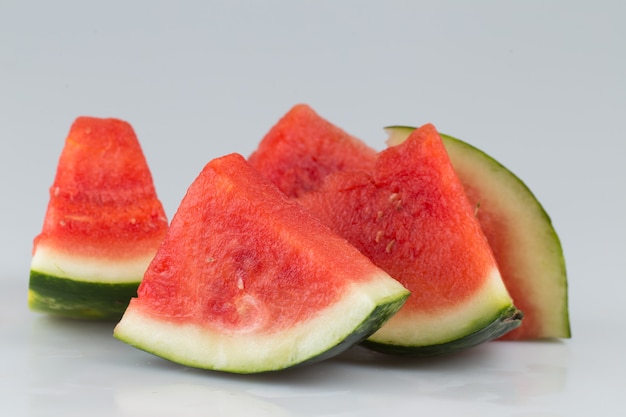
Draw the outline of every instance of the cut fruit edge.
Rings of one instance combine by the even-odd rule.
[[[409,294],[406,289],[385,274],[366,283],[351,285],[340,301],[324,310],[306,322],[285,330],[268,334],[255,334],[253,329],[237,332],[213,329],[195,324],[184,324],[168,317],[160,317],[150,312],[148,307],[142,305],[140,299],[132,299],[122,319],[114,329],[114,336],[127,344],[180,364],[193,367],[238,373],[255,373],[279,370],[305,363],[315,362],[338,354],[370,335],[401,307]]]

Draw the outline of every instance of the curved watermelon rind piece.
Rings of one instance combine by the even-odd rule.
[[[112,283],[77,281],[71,279],[45,274],[31,269],[28,294],[28,304],[31,310],[65,318],[104,320],[120,320],[131,298],[136,295],[139,282]]]
[[[339,343],[334,347],[323,353],[304,362],[304,364],[313,363],[332,357],[365,340],[378,329],[401,308],[409,295],[408,291],[404,297],[391,300],[382,304],[377,305],[370,315],[352,332],[352,334]]]
[[[479,330],[455,340],[439,344],[420,346],[413,346],[382,343],[367,339],[360,343],[362,346],[377,352],[401,356],[422,357],[430,357],[450,354],[462,351],[477,346],[481,344],[498,338],[520,326],[524,314],[514,306],[510,306],[499,312],[498,317],[486,325],[482,324],[476,326]]]
[[[132,299],[123,317],[114,330],[114,337],[134,347],[176,363],[196,368],[240,374],[273,372],[317,362],[336,356],[368,337],[378,329],[401,308],[409,294],[407,290],[400,292],[395,284],[383,287],[376,277],[370,284],[361,284],[339,302],[305,323],[285,331],[258,337],[246,332],[225,334],[218,330],[210,331],[198,325],[178,323],[151,313],[139,303],[139,299]],[[207,356],[207,345],[211,348],[211,354]],[[294,339],[297,343],[294,349]]]
[[[518,264],[513,268],[518,271],[522,271],[526,260],[531,259],[536,266],[534,270],[524,273],[529,282],[520,282],[516,280],[515,284],[526,284],[525,288],[516,289],[511,281],[507,280],[506,273],[503,277],[518,307],[527,313],[525,325],[516,330],[504,335],[503,339],[523,339],[528,337],[525,327],[529,328],[528,332],[536,330],[529,327],[540,326],[540,338],[571,338],[571,331],[568,308],[568,287],[565,260],[561,242],[548,213],[527,185],[518,177],[495,159],[479,149],[457,138],[447,135],[441,136],[460,177],[468,178],[472,174],[472,170],[460,166],[462,156],[469,154],[489,165],[489,169],[507,183],[507,187],[511,194],[517,193],[517,199],[502,199],[507,206],[507,211],[521,210],[522,212],[509,215],[518,220],[528,217],[528,223],[518,229],[530,240],[516,251]],[[537,307],[542,317],[531,316]],[[493,193],[501,197],[503,193]],[[492,236],[486,231],[488,239]],[[504,264],[501,269],[505,271]]]
[[[568,283],[564,255],[560,239],[547,212],[528,186],[517,176],[494,158],[478,148],[450,135],[440,134],[454,168],[465,187],[469,186],[481,191],[491,188],[492,203],[497,205],[499,216],[506,216],[504,222],[509,227],[515,227],[516,251],[499,252],[497,247],[493,247],[497,259],[505,282],[516,304],[525,314],[524,325],[504,335],[501,339],[567,338],[571,337],[571,331],[568,308]],[[403,142],[415,128],[410,126],[401,126],[397,125],[384,128],[388,135],[387,146],[394,146]],[[477,207],[479,215],[487,209],[484,204]],[[488,239],[492,245],[495,237],[485,230]],[[509,274],[517,274],[509,278]]]

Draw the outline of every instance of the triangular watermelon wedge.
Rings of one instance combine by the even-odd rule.
[[[378,331],[364,342],[366,346],[384,352],[424,356],[458,351],[498,337],[519,326],[522,315],[515,307],[501,279],[495,259],[461,184],[453,169],[440,137],[433,125],[425,125],[411,133],[403,144],[380,151],[374,172],[343,171],[328,175],[321,187],[298,198],[301,204],[338,234],[345,238],[376,264],[409,289],[412,293],[403,308]]]
[[[496,258],[503,280],[517,307],[524,311],[523,325],[505,335],[501,339],[516,340],[547,338],[570,338],[571,334],[568,307],[568,287],[565,261],[560,240],[549,216],[537,198],[521,179],[500,163],[483,151],[461,140],[445,134],[440,134],[455,171],[462,183],[471,204],[477,208],[476,215]],[[390,146],[396,146],[405,141],[415,128],[406,126],[390,126],[385,129],[389,136],[386,143]]]
[[[149,168],[133,128],[127,122],[114,118],[78,117],[72,125],[59,160],[41,233],[35,238],[31,266],[28,299],[31,310],[61,316],[88,319],[119,319],[136,290],[147,267],[164,237],[168,224],[163,207],[157,196]]]
[[[409,292],[354,248],[260,176],[239,154],[231,154],[210,161],[189,188],[172,221],[167,236],[148,269],[138,290],[114,332],[115,337],[131,345],[175,362],[194,367],[237,373],[253,373],[278,370],[330,357],[369,336],[400,308]]]

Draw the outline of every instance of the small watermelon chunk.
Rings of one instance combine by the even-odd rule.
[[[259,172],[290,197],[296,197],[320,186],[324,178],[330,173],[342,170],[370,170],[375,166],[376,152],[359,139],[349,134],[320,116],[309,105],[297,104],[277,122],[260,142],[257,149],[248,157],[248,162]]]
[[[237,373],[253,373],[278,370],[332,356],[369,336],[400,308],[408,296],[408,291],[343,239],[333,233],[298,204],[288,199],[278,188],[266,181],[238,154],[231,154],[213,160],[207,164],[189,188],[176,213],[163,243],[150,265],[138,290],[138,296],[132,299],[123,317],[114,330],[115,337],[131,345],[174,362],[194,367]]]
[[[501,336],[520,325],[522,314],[514,305],[501,279],[495,259],[462,186],[452,167],[440,137],[433,125],[426,125],[412,132],[403,144],[380,151],[374,172],[341,171],[328,176],[321,187],[298,198],[302,205],[412,292],[403,308],[379,330],[365,341],[363,345],[383,352],[421,356],[455,352]]]
[[[517,307],[524,311],[523,325],[501,337],[508,340],[551,338],[570,338],[571,334],[568,307],[567,276],[563,252],[559,238],[549,216],[530,189],[513,173],[486,153],[460,140],[447,135],[441,135],[453,166],[462,183],[472,205],[477,208],[477,217],[497,260],[502,277]],[[393,146],[404,142],[415,128],[405,126],[386,127],[389,136],[386,144]]]
[[[157,197],[151,174],[135,133],[129,123],[120,120],[89,117],[78,117],[72,125],[59,160],[41,233],[34,240],[29,284],[28,303],[32,310],[67,317],[116,320],[120,318],[137,288],[148,265],[165,235],[167,227],[167,219],[161,203]]]

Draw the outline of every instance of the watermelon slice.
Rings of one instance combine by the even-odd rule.
[[[484,152],[458,139],[445,135],[441,135],[454,168],[462,183],[472,205],[477,208],[477,217],[497,260],[503,279],[517,307],[524,311],[524,321],[522,326],[506,334],[503,339],[571,338],[568,308],[567,279],[564,257],[559,238],[546,211],[530,190],[517,176]],[[394,126],[385,128],[389,135],[387,145],[394,146],[404,142],[414,129],[414,127]]]
[[[150,171],[134,131],[128,123],[120,120],[88,117],[79,117],[72,125],[59,160],[55,179],[50,189],[50,198],[41,233],[34,240],[28,295],[28,304],[32,310],[67,317],[99,319],[119,319],[134,294],[148,265],[164,236],[167,228],[167,219],[162,206],[157,197]]]
[[[258,171],[288,196],[295,197],[319,187],[328,174],[340,170],[371,170],[374,166],[377,153],[363,142],[322,118],[309,105],[297,104],[277,122],[260,142],[257,149],[248,157],[248,162]]]
[[[149,267],[138,290],[138,296],[132,299],[123,317],[114,330],[115,337],[133,346],[175,362],[193,367],[238,373],[252,373],[278,370],[326,358],[342,351],[376,331],[406,300],[408,291],[344,240],[333,233],[298,204],[290,200],[274,186],[265,180],[238,154],[230,154],[209,162],[189,188],[176,213],[163,243]]]
[[[521,313],[513,304],[500,276],[495,259],[462,186],[452,167],[440,137],[433,125],[426,125],[412,132],[404,143],[380,152],[374,172],[340,171],[328,176],[321,187],[298,198],[302,205],[411,291],[411,295],[402,309],[364,343],[367,347],[389,353],[425,356],[458,351],[501,336],[521,324]]]

